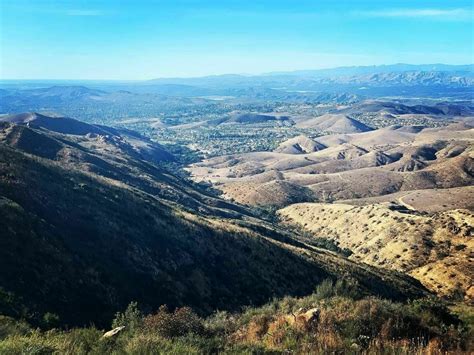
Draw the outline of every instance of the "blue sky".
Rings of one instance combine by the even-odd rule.
[[[160,77],[191,76],[230,73],[257,73],[273,71],[326,68],[335,66],[404,63],[437,63],[462,64],[473,63],[473,41],[474,33],[472,1],[445,0],[441,1],[325,0],[301,1],[257,0],[250,1],[172,0],[0,0],[0,79],[148,79]]]

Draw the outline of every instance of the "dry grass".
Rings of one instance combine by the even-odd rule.
[[[474,184],[472,176],[473,165],[472,160],[473,152],[474,130],[462,125],[456,125],[437,129],[427,129],[421,130],[409,127],[388,127],[374,131],[354,134],[330,135],[312,140],[296,137],[282,143],[275,152],[257,152],[216,157],[187,167],[196,181],[210,181],[223,191],[226,197],[244,204],[281,206],[290,204],[301,199],[301,188],[305,189],[305,198],[314,201],[332,201],[375,197],[401,191],[469,186]],[[287,189],[275,188],[275,196],[264,192],[272,189],[275,182],[294,187]],[[466,202],[456,203],[456,199],[451,198],[449,203],[452,208],[466,207]]]
[[[330,353],[371,353],[426,354],[467,353],[472,350],[469,325],[461,321],[448,311],[444,304],[432,299],[418,300],[403,304],[370,297],[363,298],[356,294],[350,297],[344,294],[346,288],[342,284],[326,281],[318,287],[312,295],[302,298],[286,298],[273,301],[259,308],[248,308],[239,313],[233,314],[218,312],[207,318],[202,318],[186,307],[170,311],[164,306],[155,313],[143,316],[134,303],[123,313],[118,313],[112,326],[123,325],[125,329],[112,338],[101,339],[103,332],[95,328],[81,328],[64,331],[56,329],[45,331],[35,330],[22,323],[0,316],[0,354],[50,354],[54,353],[69,354],[218,354],[293,353],[297,354]],[[301,316],[307,309],[318,309],[316,315],[308,321]]]
[[[465,296],[466,300],[473,300],[474,271],[470,258],[474,245],[472,238],[474,227],[474,215],[468,210],[458,210],[442,212],[431,215],[424,215],[394,211],[383,205],[356,206],[341,204],[317,204],[308,203],[292,205],[279,211],[284,221],[298,224],[315,237],[324,237],[335,241],[340,247],[350,249],[353,253],[350,258],[380,267],[404,271],[418,279],[431,290],[443,296],[461,297]]]

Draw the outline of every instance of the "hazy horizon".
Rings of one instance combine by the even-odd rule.
[[[57,78],[0,78],[0,82],[16,81],[21,82],[71,82],[142,82],[165,79],[194,79],[210,77],[228,76],[232,76],[255,77],[269,75],[288,74],[293,73],[332,70],[347,68],[380,68],[400,65],[417,66],[451,66],[455,67],[474,66],[474,63],[462,63],[458,64],[442,63],[422,63],[418,64],[408,63],[388,63],[388,64],[349,66],[339,66],[319,68],[317,69],[311,68],[307,68],[291,70],[278,70],[269,72],[247,73],[236,73],[232,72],[217,74],[212,74],[192,76],[169,76],[153,77],[142,79],[110,79],[106,78],[102,79],[95,79]]]
[[[414,64],[435,63],[458,64],[473,63],[473,3],[464,0],[448,5],[443,1],[382,1],[322,2],[301,1],[297,4],[287,1],[230,1],[226,2],[185,0],[152,2],[146,1],[108,1],[86,0],[77,1],[19,0],[1,2],[0,49],[0,78],[16,80],[147,80],[156,78],[195,77],[239,73],[250,75],[279,71],[313,70],[345,66],[366,66],[393,63],[409,63]]]

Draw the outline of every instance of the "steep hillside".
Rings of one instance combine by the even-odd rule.
[[[262,183],[251,183],[247,184],[247,189],[243,189],[240,185],[235,186],[231,185],[226,186],[224,191],[226,195],[230,196],[239,195],[238,202],[251,206],[269,206],[268,201],[272,201],[271,206],[278,207],[283,207],[289,204],[301,202],[305,202],[314,200],[313,192],[308,188],[282,180],[274,180]]]
[[[50,117],[38,113],[32,112],[30,113],[26,113],[4,116],[0,118],[0,121],[31,126],[41,127],[55,132],[67,134],[80,135],[84,135],[89,133],[94,134],[108,134],[104,130],[97,126],[84,123],[80,121],[65,117]]]
[[[29,134],[30,130],[26,130],[21,127],[40,128],[45,129],[52,132],[69,135],[78,136],[68,138],[83,145],[87,148],[91,145],[98,148],[102,146],[107,147],[106,151],[116,150],[138,158],[155,161],[171,161],[175,158],[162,147],[162,146],[140,135],[135,132],[123,129],[119,130],[109,127],[98,125],[89,124],[67,117],[51,117],[36,113],[21,113],[23,114],[9,115],[0,117],[0,122],[16,124],[18,126],[5,126],[4,135],[7,140],[15,140],[14,135]],[[26,143],[36,144],[26,139]]]
[[[163,304],[174,306],[189,305],[204,313],[217,309],[235,310],[245,304],[260,304],[273,297],[291,294],[300,295],[311,292],[321,280],[349,275],[359,281],[363,292],[401,299],[425,294],[423,288],[411,278],[352,262],[336,254],[298,242],[287,233],[255,217],[247,210],[219,199],[173,174],[155,156],[153,160],[139,151],[140,144],[154,147],[154,143],[128,132],[118,135],[77,135],[53,132],[40,127],[2,123],[0,129],[0,228],[2,232],[0,242],[0,313],[29,318],[37,322],[47,311],[57,314],[63,324],[107,323],[116,311],[132,301],[138,301],[147,309],[154,309]]]
[[[405,210],[398,205],[377,205],[355,206],[343,204],[318,204],[310,203],[292,205],[279,211],[283,219],[288,222],[296,223],[316,237],[324,237],[335,241],[340,247],[349,249],[353,252],[352,259],[385,268],[398,270],[409,273],[421,281],[425,286],[443,296],[459,297],[460,294],[468,300],[474,301],[474,269],[471,255],[474,248],[474,214],[467,210],[455,210],[427,215]]]

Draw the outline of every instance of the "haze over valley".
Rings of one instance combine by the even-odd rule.
[[[368,8],[366,3],[320,4],[258,1],[254,4],[180,1],[175,3],[39,2],[24,1],[2,4],[0,71],[0,354],[279,354],[296,353],[419,354],[472,353],[474,346],[474,66],[472,56],[472,5],[432,8],[418,0],[405,6],[389,0]],[[34,32],[49,55],[35,50]],[[12,18],[22,18],[25,26],[21,31]],[[33,57],[18,43],[29,43]]]

